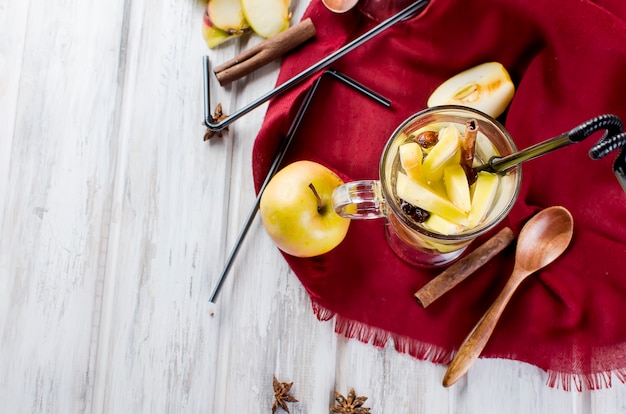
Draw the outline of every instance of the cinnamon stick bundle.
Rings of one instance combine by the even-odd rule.
[[[479,247],[462,259],[452,265],[433,279],[414,294],[420,304],[425,308],[437,299],[464,280],[470,275],[510,244],[514,238],[513,232],[510,228],[505,227]]]
[[[316,30],[310,18],[308,18],[274,36],[243,52],[239,55],[214,69],[215,76],[222,87],[258,69],[283,55],[316,35]]]

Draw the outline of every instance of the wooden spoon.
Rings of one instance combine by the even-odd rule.
[[[514,269],[509,279],[500,294],[494,302],[464,341],[444,375],[443,385],[447,387],[453,384],[465,374],[484,348],[494,329],[496,324],[506,305],[521,282],[533,273],[549,264],[564,252],[569,245],[573,232],[573,219],[569,211],[563,207],[555,206],[544,209],[538,213],[525,224],[521,231],[518,239]]]
[[[338,13],[344,13],[350,10],[355,7],[359,0],[322,0],[322,2],[331,12]]]

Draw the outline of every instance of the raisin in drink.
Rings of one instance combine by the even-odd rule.
[[[459,106],[443,106],[428,109],[411,117],[398,127],[385,146],[380,164],[380,180],[369,180],[347,183],[335,191],[334,207],[339,214],[356,219],[382,217],[386,219],[386,231],[389,245],[398,256],[412,264],[420,266],[439,266],[447,264],[458,258],[474,239],[494,228],[508,213],[516,200],[521,182],[521,171],[517,166],[503,174],[495,174],[484,171],[477,172],[476,167],[485,163],[493,156],[505,156],[517,150],[508,133],[497,121],[479,111]]]

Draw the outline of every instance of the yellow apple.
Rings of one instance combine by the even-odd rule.
[[[332,194],[334,189],[344,183],[339,176],[323,165],[310,161],[297,161],[285,167],[275,174],[266,187],[260,199],[260,211],[263,224],[267,232],[277,246],[286,253],[298,257],[312,257],[326,253],[338,246],[346,236],[350,223],[350,219],[344,218],[335,213],[332,204]]]

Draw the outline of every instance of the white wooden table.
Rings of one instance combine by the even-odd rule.
[[[612,389],[578,393],[545,387],[546,374],[532,366],[509,360],[479,360],[464,380],[447,390],[440,385],[446,367],[416,360],[388,348],[380,349],[335,335],[333,323],[316,320],[306,293],[256,219],[215,306],[207,299],[254,199],[251,169],[251,149],[267,106],[260,107],[233,124],[226,138],[203,142],[202,55],[219,64],[261,40],[252,35],[210,52],[200,34],[204,4],[196,0],[50,0],[45,2],[0,0],[0,413],[270,413],[273,400],[272,376],[293,384],[292,393],[300,402],[288,404],[292,413],[327,413],[336,390],[345,395],[352,386],[374,413],[626,413],[626,386],[615,380]],[[279,66],[278,61],[225,88],[219,87],[214,78],[212,100],[223,104],[228,114],[273,88]],[[297,22],[309,2],[295,0],[293,22]]]

